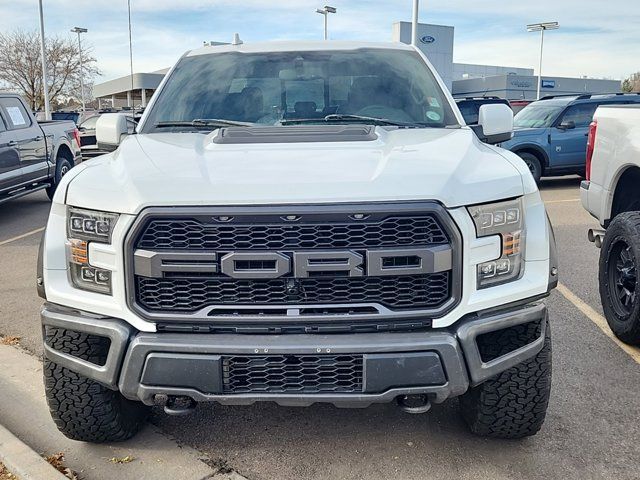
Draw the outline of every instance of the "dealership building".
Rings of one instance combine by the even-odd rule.
[[[534,76],[534,69],[520,67],[454,63],[454,40],[455,28],[451,26],[424,24],[418,24],[418,46],[427,56],[455,97],[497,96],[511,100],[536,100],[538,76]],[[94,94],[102,106],[109,104],[115,107],[145,107],[153,92],[157,89],[168,69],[148,73],[137,73],[94,85]],[[606,80],[586,78],[571,78],[543,76],[540,91],[545,95],[579,94],[592,93],[616,93],[621,91],[621,82],[616,80]],[[411,22],[395,22],[392,28],[392,40],[398,42],[411,43]]]
[[[450,26],[418,24],[418,46],[428,57],[455,97],[488,96],[496,96],[512,100],[536,100],[538,76],[534,76],[534,69],[527,68],[453,63],[455,27]],[[621,91],[621,82],[617,80],[606,80],[586,78],[571,78],[542,76],[541,91],[543,95],[557,95],[595,93],[617,93]],[[393,25],[393,40],[411,44],[411,22],[398,22]]]

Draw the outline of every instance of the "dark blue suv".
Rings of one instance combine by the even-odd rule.
[[[514,135],[511,141],[502,143],[501,147],[518,154],[528,165],[536,181],[545,176],[572,174],[584,175],[585,169],[588,128],[599,105],[640,103],[640,96],[636,94],[593,94],[595,95],[552,96],[546,97],[525,107],[514,117]]]

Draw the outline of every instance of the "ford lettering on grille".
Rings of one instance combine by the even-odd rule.
[[[129,304],[138,314],[161,325],[168,322],[197,325],[197,332],[209,325],[222,328],[269,328],[271,332],[279,332],[283,326],[321,331],[329,327],[377,331],[387,328],[420,328],[455,307],[460,297],[461,240],[457,228],[443,207],[433,201],[385,204],[280,206],[149,208],[140,215],[127,235],[126,250],[127,289]]]
[[[353,251],[272,252],[268,251],[219,253],[215,252],[157,252],[139,249],[134,252],[134,274],[154,278],[163,278],[168,274],[175,274],[191,272],[216,274],[239,279],[270,279],[288,276],[298,278],[328,275],[351,277],[374,276],[403,276],[443,272],[452,269],[452,251],[449,245],[441,245],[433,247],[420,248],[372,249],[360,253]]]

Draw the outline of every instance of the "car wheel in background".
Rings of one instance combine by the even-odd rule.
[[[640,212],[627,212],[616,216],[608,226],[600,253],[599,272],[599,287],[604,313],[610,327],[616,336],[625,343],[636,345],[640,344],[640,288],[638,284],[638,272],[640,265]]]
[[[55,192],[59,183],[62,178],[73,166],[72,162],[64,156],[59,156],[56,162],[56,169],[55,174],[52,180],[52,185],[47,188],[47,193],[48,197],[52,200]]]
[[[542,165],[539,159],[534,155],[530,153],[526,152],[522,152],[518,154],[526,164],[531,172],[534,179],[536,183],[539,183],[542,176]]]

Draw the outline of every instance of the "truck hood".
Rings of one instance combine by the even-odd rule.
[[[510,149],[515,146],[525,142],[531,141],[538,138],[543,135],[546,129],[544,128],[514,128],[513,136],[510,140],[501,143],[501,146],[506,149]]]
[[[539,133],[545,129],[543,128],[539,128],[519,127],[515,127],[514,130],[514,136],[528,136],[541,134]]]
[[[87,208],[134,214],[149,206],[279,204],[293,204],[425,200],[436,200],[449,207],[480,203],[523,195],[523,184],[521,174],[510,158],[498,150],[481,143],[470,129],[392,129],[377,127],[375,141],[223,144],[213,142],[217,132],[207,135],[195,133],[166,133],[140,134],[127,137],[115,152],[88,161],[68,185],[66,203]]]

